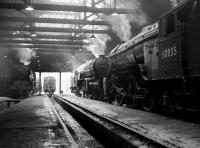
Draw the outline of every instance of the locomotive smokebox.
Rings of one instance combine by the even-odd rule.
[[[96,75],[96,77],[101,78],[106,77],[107,73],[108,73],[109,65],[108,58],[103,55],[100,55],[102,56],[94,61],[94,66],[93,64],[94,71]]]
[[[91,62],[88,62],[83,69],[82,75],[83,73],[83,78],[102,78],[106,76],[108,72],[109,66],[108,58],[106,57],[102,57],[98,58]]]

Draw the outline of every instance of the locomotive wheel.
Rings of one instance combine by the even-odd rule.
[[[144,90],[143,94],[144,98],[142,100],[142,108],[146,111],[150,112],[155,110],[155,98],[153,98],[153,95],[152,97],[148,90]]]
[[[130,97],[128,98],[127,99],[127,107],[132,108],[138,108],[138,101],[137,100]]]

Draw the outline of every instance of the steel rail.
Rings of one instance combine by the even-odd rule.
[[[50,104],[57,119],[59,124],[60,124],[64,131],[65,135],[68,139],[72,147],[73,148],[78,148],[78,147],[74,140],[72,136],[68,130],[65,124],[62,120],[59,114],[56,110],[54,106],[53,105],[49,99]]]
[[[77,108],[83,110],[78,112],[81,112],[83,114],[90,114],[96,117],[115,125],[115,126],[119,127],[124,130],[130,132],[131,134],[139,136],[140,138],[150,142],[153,145],[160,148],[172,148],[177,147],[177,146],[167,142],[156,139],[150,136],[146,135],[140,131],[123,123],[116,120],[114,120],[108,117],[101,115],[98,114],[91,110],[87,108],[85,108],[75,103],[71,102],[68,100],[57,95],[54,95],[54,97],[58,99],[64,103],[71,106],[72,107]],[[125,144],[126,147],[137,147],[128,141],[124,139],[122,139],[121,144],[124,146],[122,143],[125,141],[129,144]],[[112,133],[111,135],[113,135]],[[117,138],[119,138],[118,136]],[[121,136],[120,138],[122,138]],[[105,129],[104,130],[105,132]],[[120,145],[120,142],[119,143]]]

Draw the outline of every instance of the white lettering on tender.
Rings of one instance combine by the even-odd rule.
[[[162,55],[162,59],[169,58],[177,55],[177,50],[175,45],[174,47],[173,47],[166,49],[162,50],[162,54],[160,55]]]

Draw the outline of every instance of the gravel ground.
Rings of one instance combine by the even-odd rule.
[[[152,113],[145,112],[140,110],[131,109],[124,107],[117,106],[108,104],[103,102],[86,99],[79,97],[77,97],[71,94],[64,94],[66,95],[61,95],[72,101],[75,103],[79,104],[92,110],[100,114],[119,121],[124,123],[138,131],[139,131],[155,139],[162,141],[166,143],[170,143],[175,146],[179,147],[192,148],[199,148],[200,146],[200,125],[198,124],[182,121],[156,114]]]

